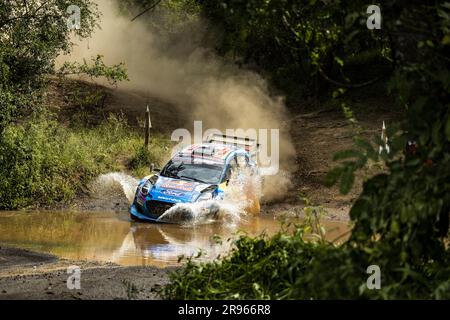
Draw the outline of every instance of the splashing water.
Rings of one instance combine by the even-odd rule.
[[[177,204],[169,209],[157,219],[162,222],[178,223],[188,225],[195,225],[211,223],[216,221],[229,225],[234,225],[240,222],[246,215],[249,209],[253,207],[255,201],[258,201],[261,195],[260,178],[254,175],[244,173],[231,178],[223,200],[211,200],[193,203],[183,203]],[[113,172],[101,175],[91,184],[90,188],[93,195],[108,198],[117,199],[118,194],[123,194],[131,205],[133,201],[139,180],[131,176],[121,172]]]
[[[105,195],[117,196],[117,189],[119,189],[128,200],[130,204],[133,202],[135,193],[139,182],[139,180],[131,176],[121,172],[114,172],[101,175],[96,179],[90,187],[92,193],[96,194]]]
[[[212,223],[213,222],[219,221],[224,223],[233,225],[239,222],[246,212],[240,208],[240,204],[224,200],[210,200],[194,203],[182,203],[175,205],[158,218],[159,221],[164,222],[172,222],[192,225]]]
[[[166,222],[174,222],[186,224],[201,224],[210,223],[218,221],[226,224],[233,225],[237,224],[243,218],[246,216],[250,208],[254,208],[254,202],[259,200],[261,193],[261,184],[260,177],[243,172],[245,173],[231,178],[223,200],[211,200],[194,203],[186,203],[178,204],[168,210],[158,218],[159,221]]]

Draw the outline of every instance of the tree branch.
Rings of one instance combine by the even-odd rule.
[[[8,19],[4,21],[0,24],[0,29],[1,29],[10,23],[15,20],[23,19],[27,19],[36,18],[38,17],[37,13],[49,2],[49,0],[45,0],[47,1],[42,2],[38,8],[31,14],[28,13],[28,8],[25,3],[26,13],[20,16],[13,17]]]
[[[162,0],[157,0],[157,1],[143,11],[133,18],[130,20],[132,21],[136,20],[138,18],[149,11],[155,8],[158,4],[162,2]]]

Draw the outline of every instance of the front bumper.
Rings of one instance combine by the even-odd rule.
[[[130,208],[129,211],[129,213],[135,217],[140,220],[147,221],[155,222],[160,223],[168,223],[166,222],[160,221],[155,218],[150,217],[139,212],[138,207],[137,209],[136,204],[133,203]]]

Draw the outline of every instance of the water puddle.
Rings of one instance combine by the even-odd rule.
[[[178,265],[178,256],[183,255],[187,256],[196,255],[201,249],[204,253],[200,259],[213,259],[229,250],[229,243],[227,239],[236,237],[237,231],[243,231],[250,235],[258,235],[264,232],[269,235],[273,234],[280,230],[282,226],[278,220],[270,216],[249,217],[234,225],[219,223],[185,226],[166,224],[158,224],[135,222],[131,221],[126,213],[108,212],[46,212],[0,212],[0,243],[6,245],[54,254],[61,258],[76,260],[85,260],[109,262],[130,266],[135,265],[139,266],[150,265],[159,266]],[[327,238],[332,241],[348,231],[348,225],[341,222],[323,221],[327,231]],[[217,236],[222,239],[222,244],[218,243]]]

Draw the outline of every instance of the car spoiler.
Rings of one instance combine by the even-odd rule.
[[[226,135],[218,134],[213,134],[210,136],[208,136],[205,142],[209,143],[213,143],[234,146],[242,148],[246,150],[254,160],[256,160],[256,156],[260,148],[260,144],[258,144],[256,139],[252,139],[247,137],[242,137]]]

